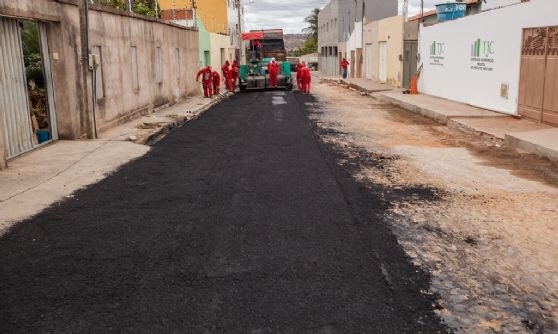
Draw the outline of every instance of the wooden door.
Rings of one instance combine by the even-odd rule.
[[[373,56],[372,52],[373,52],[372,44],[366,44],[365,47],[365,78],[368,79],[372,79],[373,67]]]
[[[379,59],[379,79],[382,83],[387,81],[387,43],[385,42],[380,42],[379,45],[380,56]]]
[[[553,27],[533,28],[524,29],[520,75],[520,79],[518,105],[519,114],[538,121],[554,124],[558,124],[558,26]]]
[[[546,65],[544,83],[543,104],[542,121],[544,122],[558,125],[558,26],[548,28],[546,56]]]

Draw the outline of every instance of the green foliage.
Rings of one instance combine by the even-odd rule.
[[[43,66],[41,56],[39,34],[37,24],[30,21],[20,21],[23,54],[27,80],[34,80],[38,87],[43,87],[44,83],[43,72]]]
[[[318,30],[318,16],[320,12],[320,8],[314,8],[311,14],[307,16],[304,20],[305,22],[309,24],[310,25],[302,30],[304,33],[308,33],[309,37],[307,37],[317,41],[319,28]]]
[[[299,56],[311,53],[317,52],[318,27],[318,15],[320,12],[320,8],[314,8],[311,14],[306,17],[304,21],[310,25],[302,30],[304,33],[308,33],[308,36],[303,47],[299,49],[292,52],[291,53],[292,56]]]
[[[157,15],[157,7],[158,5],[157,0],[132,0],[132,8],[135,13],[142,15],[156,17]],[[122,10],[126,10],[127,6],[128,0],[93,0],[93,3],[110,7]]]
[[[156,7],[157,5],[156,1],[150,0],[135,0],[134,8],[134,12],[138,14],[156,17],[157,13]]]
[[[127,4],[126,0],[93,0],[93,3],[110,7],[122,10],[126,10],[127,6]]]

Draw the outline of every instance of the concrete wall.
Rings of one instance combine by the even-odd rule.
[[[318,38],[318,51],[321,52],[322,48],[327,48],[327,51],[325,55],[319,54],[319,70],[323,73],[330,76],[338,75],[339,71],[339,60],[337,54],[331,55],[329,53],[329,48],[338,48],[338,4],[339,0],[331,0],[318,15],[318,25],[319,29]]]
[[[211,64],[214,69],[220,72],[221,67],[226,59],[230,61],[228,62],[232,62],[229,57],[230,37],[226,35],[220,34],[210,33],[211,59]],[[221,59],[221,49],[224,49],[224,59]]]
[[[519,3],[522,1],[520,0],[485,0],[481,5],[482,11],[490,10]]]
[[[484,108],[511,114],[517,114],[522,41],[522,28],[558,25],[558,15],[548,15],[556,10],[556,0],[531,0],[531,1],[494,10],[487,11],[474,15],[424,28],[420,32],[419,50],[424,67],[419,82],[419,90],[424,93],[434,95]],[[472,44],[479,39],[492,47],[479,58],[471,56]],[[508,98],[500,96],[501,84],[509,85]],[[492,25],[490,29],[486,29],[486,22],[499,22]]]
[[[91,11],[90,16],[91,33],[89,45],[101,47],[103,85],[105,98],[97,99],[97,126],[102,129],[110,127],[123,117],[127,117],[130,113],[150,111],[151,109],[196,93],[195,76],[197,69],[195,60],[198,54],[197,39],[197,31],[153,21],[101,11]],[[139,88],[134,88],[132,80],[132,60],[131,47],[136,47],[137,55]],[[157,63],[157,52],[159,52],[161,63]]]
[[[339,2],[338,13],[338,35],[339,41],[347,41],[350,35],[354,33],[356,22],[361,22],[365,19],[372,20],[376,20],[397,15],[398,11],[398,0],[364,0],[348,1],[342,0]]]
[[[419,20],[412,20],[414,21],[409,21],[404,23],[404,32],[403,39],[405,40],[416,41],[418,40],[419,24]]]
[[[205,52],[211,52],[211,42],[210,33],[206,30],[205,26],[202,21],[198,17],[197,22],[198,28],[199,30],[198,35],[199,51],[198,49],[199,54],[199,58],[198,65],[199,68],[209,65],[205,58]]]
[[[403,52],[403,27],[404,19],[402,15],[384,19],[378,21],[378,42],[386,42],[387,46],[387,58],[386,83],[392,86],[401,87],[402,81],[403,63],[401,59]]]
[[[365,61],[364,68],[365,78],[374,80],[378,80],[378,71],[379,61],[378,32],[379,25],[378,21],[370,21],[365,23],[364,28],[364,41],[365,45],[364,52],[364,57]],[[371,55],[367,55],[367,50],[371,51]],[[368,49],[366,47],[367,44],[371,47]]]

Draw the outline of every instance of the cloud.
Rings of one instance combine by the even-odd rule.
[[[245,20],[247,30],[256,29],[282,28],[285,33],[301,33],[302,30],[309,25],[303,21],[307,16],[311,14],[314,8],[322,8],[330,2],[326,0],[255,0],[251,2],[248,0],[244,0],[243,3],[245,10]]]
[[[420,14],[421,5],[421,1],[419,0],[409,0],[409,11],[408,15],[411,16],[418,14]],[[424,10],[425,12],[429,10],[434,9],[436,4],[447,2],[448,1],[438,0],[424,0]],[[400,9],[401,8],[403,1],[399,0],[400,5]]]
[[[254,29],[259,29],[282,28],[285,33],[301,33],[302,30],[309,25],[303,21],[307,16],[311,14],[314,8],[322,8],[330,2],[329,0],[241,0],[245,10],[245,21],[247,30]],[[420,6],[421,0],[409,0],[409,16],[415,15],[420,13]],[[435,4],[444,3],[446,0],[424,0],[424,11],[433,9]],[[403,0],[399,0],[399,9],[402,6]],[[379,0],[382,1],[392,1],[390,0]]]

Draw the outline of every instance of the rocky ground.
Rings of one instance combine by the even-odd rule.
[[[317,99],[309,116],[322,133],[321,138],[343,154],[340,164],[351,170],[354,178],[366,185],[382,185],[389,188],[386,195],[392,204],[387,218],[408,256],[432,275],[432,286],[428,293],[440,296],[434,307],[445,322],[459,333],[558,333],[558,201],[558,165],[530,155],[517,155],[501,147],[501,143],[464,134],[398,108],[338,86],[322,82],[314,85],[313,92]],[[389,197],[401,188],[425,189],[410,198]]]

